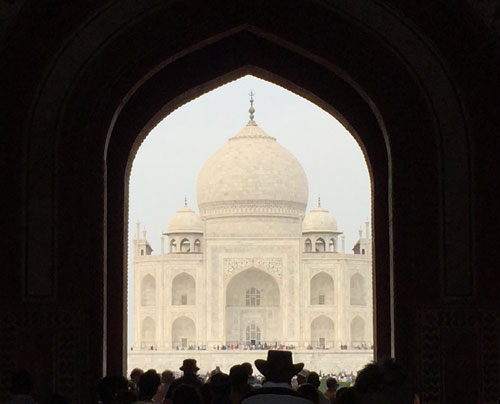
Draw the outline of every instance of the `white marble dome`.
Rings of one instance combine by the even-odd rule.
[[[235,214],[247,212],[255,208],[260,214],[286,212],[290,215],[303,216],[308,198],[308,184],[304,170],[296,158],[273,138],[266,133],[251,119],[248,124],[235,136],[231,138],[205,162],[198,176],[197,189],[197,201],[202,217],[224,212]]]
[[[337,227],[336,221],[329,211],[325,209],[320,206],[317,206],[308,213],[305,217],[303,221],[302,231],[305,233],[312,232],[323,233],[334,232],[338,232]]]
[[[191,209],[187,206],[184,206],[173,215],[169,221],[166,234],[183,233],[203,233],[203,223],[199,216]]]

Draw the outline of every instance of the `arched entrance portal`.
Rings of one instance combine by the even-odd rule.
[[[275,278],[263,271],[256,268],[248,268],[231,279],[226,288],[226,326],[225,330],[227,344],[235,344],[256,345],[266,342],[272,344],[282,339],[282,326],[280,316],[281,312],[280,301],[280,289]]]
[[[183,316],[178,318],[173,322],[172,327],[172,348],[177,349],[187,349],[190,347],[196,347],[196,327],[194,321],[186,316]]]

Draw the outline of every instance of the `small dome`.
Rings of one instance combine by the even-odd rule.
[[[168,230],[166,234],[181,233],[203,233],[203,223],[199,216],[191,209],[187,206],[184,206],[173,215],[169,221],[168,226]]]
[[[282,211],[293,207],[294,215],[302,216],[307,202],[308,192],[308,186],[305,172],[296,158],[273,138],[265,133],[252,119],[237,135],[233,137],[206,161],[199,174],[197,186],[197,198],[201,216],[208,217],[212,207],[237,209],[232,213],[238,216],[237,206],[253,206],[257,203],[266,203],[275,205]]]
[[[305,217],[303,221],[302,232],[317,232],[321,233],[330,232],[334,232],[338,233],[336,220],[334,218],[328,211],[319,206],[311,210]]]

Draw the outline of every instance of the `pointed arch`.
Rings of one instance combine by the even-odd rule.
[[[365,280],[363,276],[356,272],[350,279],[350,305],[366,305],[365,288]]]
[[[172,305],[196,305],[196,282],[193,276],[185,272],[184,272],[174,277],[172,281]]]
[[[314,319],[311,323],[311,341],[310,343],[313,348],[318,348],[323,349],[335,346],[334,345],[334,323],[332,319],[324,315],[320,315]]]
[[[141,282],[141,306],[154,306],[156,303],[156,280],[152,275],[148,274],[148,275],[144,276]]]
[[[365,343],[365,322],[360,316],[356,316],[351,322],[350,326],[351,336],[351,345],[354,347]]]
[[[334,282],[332,276],[324,272],[320,272],[313,277],[310,282],[310,305],[334,305]]]
[[[172,348],[176,349],[183,348],[187,348],[191,346],[196,346],[196,326],[194,321],[190,318],[185,316],[181,316],[175,320],[172,324]]]
[[[312,243],[310,239],[309,238],[305,240],[304,249],[305,252],[312,252]]]
[[[326,250],[326,244],[324,239],[320,237],[320,238],[317,239],[315,243],[315,252],[325,252]]]

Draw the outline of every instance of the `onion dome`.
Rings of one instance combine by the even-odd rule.
[[[303,217],[308,197],[308,184],[304,170],[296,158],[273,138],[264,132],[253,120],[253,105],[251,105],[251,118],[247,125],[235,136],[231,138],[205,162],[199,174],[197,184],[197,199],[201,217],[252,215],[263,215]]]
[[[331,232],[340,233],[337,229],[337,225],[336,221],[329,211],[325,209],[320,206],[317,206],[308,213],[303,220],[303,224],[302,229],[303,233],[309,233],[313,232],[318,233],[327,233]]]
[[[179,210],[173,215],[169,221],[168,226],[168,231],[164,234],[185,233],[203,233],[204,229],[203,227],[203,223],[199,216],[191,209],[186,205]]]

